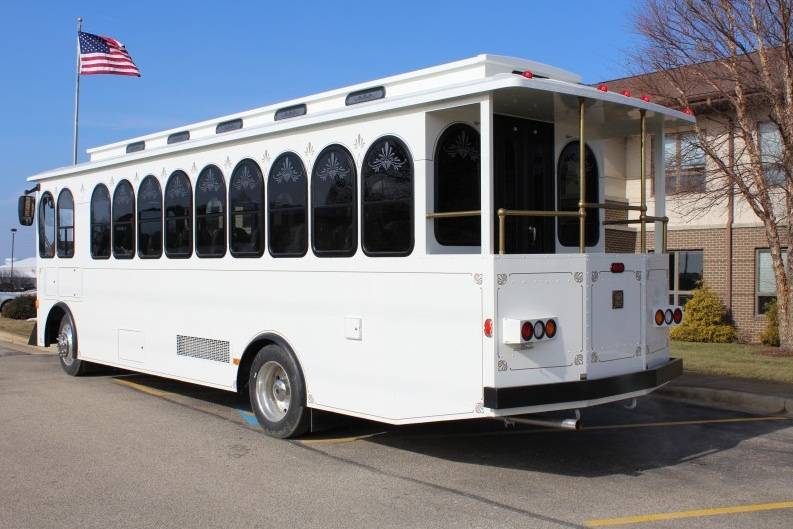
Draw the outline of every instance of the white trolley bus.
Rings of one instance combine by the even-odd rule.
[[[315,409],[395,424],[522,415],[581,408],[645,395],[681,374],[682,363],[668,356],[668,327],[683,318],[679,309],[668,306],[668,258],[662,251],[647,253],[647,236],[653,234],[655,250],[665,247],[664,178],[655,178],[654,193],[647,191],[649,156],[658,174],[663,174],[663,129],[690,125],[690,115],[637,98],[584,85],[577,75],[532,61],[487,54],[88,150],[90,161],[32,176],[35,186],[20,198],[20,222],[37,225],[38,344],[56,344],[64,371],[79,376],[91,362],[249,394],[252,407],[266,433],[285,438],[307,432]],[[608,203],[602,198],[613,145],[635,145],[640,152],[641,203]],[[636,253],[605,253],[605,224],[638,224]],[[606,209],[616,210],[622,217],[606,220]],[[560,426],[577,426],[576,418],[559,421]]]

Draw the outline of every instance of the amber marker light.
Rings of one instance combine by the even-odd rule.
[[[658,309],[655,313],[654,317],[656,325],[660,326],[664,324],[665,319],[664,315],[664,311],[660,309]]]
[[[554,319],[548,319],[545,324],[545,334],[549,339],[554,337],[558,328]]]

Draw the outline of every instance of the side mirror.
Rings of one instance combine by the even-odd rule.
[[[24,226],[30,226],[33,224],[35,211],[35,197],[28,195],[19,196],[18,205],[18,209],[19,223]]]

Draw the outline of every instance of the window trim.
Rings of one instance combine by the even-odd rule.
[[[268,173],[265,192],[266,212],[266,235],[268,243],[267,248],[269,255],[274,258],[293,258],[304,257],[308,252],[309,247],[311,243],[310,239],[309,226],[311,222],[311,199],[309,195],[309,178],[307,169],[301,157],[295,151],[285,151],[275,158]],[[272,210],[270,202],[270,198],[272,194],[270,190],[271,181],[274,176],[274,172],[280,161],[287,156],[292,156],[299,162],[302,170],[304,194],[305,194],[304,221],[305,243],[301,252],[292,252],[274,253],[272,246],[272,233],[273,221],[271,215],[273,211],[279,211],[278,208]]]
[[[237,163],[230,176],[227,190],[228,196],[227,200],[228,220],[228,243],[229,253],[236,258],[258,258],[263,256],[265,252],[266,242],[266,194],[264,176],[258,163],[253,158],[244,158]],[[260,209],[258,215],[260,223],[260,247],[258,251],[252,252],[241,252],[233,250],[233,225],[232,221],[235,216],[246,215],[252,215],[257,213],[250,211],[234,212],[231,199],[232,193],[232,187],[237,171],[244,164],[251,164],[256,168],[260,185],[261,197]]]
[[[112,198],[106,185],[102,183],[98,183],[92,192],[89,208],[90,214],[89,213],[90,221],[89,248],[92,259],[99,260],[104,260],[109,259],[112,255],[112,234],[113,230],[112,223]],[[95,226],[101,224],[107,226],[109,237],[108,255],[99,255],[94,252],[93,235]],[[106,223],[99,223],[94,221],[94,200],[99,189],[104,189],[107,199],[109,217],[109,221]]]
[[[194,192],[193,206],[194,212],[193,216],[194,220],[194,241],[195,255],[199,258],[206,259],[223,258],[228,252],[228,242],[229,244],[227,214],[228,204],[228,187],[225,176],[218,166],[214,164],[208,164],[200,171],[196,181]],[[199,215],[197,198],[200,187],[200,180],[205,171],[210,168],[215,168],[219,173],[223,188],[223,205],[224,211],[220,213],[215,213]],[[199,218],[205,218],[210,216],[214,217],[218,216],[223,219],[223,250],[219,253],[203,253],[199,250],[198,231],[198,226]]]
[[[135,190],[131,183],[128,179],[123,179],[115,186],[112,199],[111,210],[111,224],[112,228],[111,243],[112,254],[114,259],[127,260],[133,259],[136,255],[137,245],[136,207],[137,203],[136,199]],[[115,244],[115,229],[117,222],[114,215],[115,209],[116,195],[123,185],[128,186],[131,191],[131,202],[132,220],[130,221],[132,233],[132,247],[129,255],[117,255]]]
[[[74,196],[68,188],[64,187],[59,193],[56,208],[56,254],[58,258],[73,258],[75,254],[76,236],[76,212]],[[72,222],[71,226],[61,227],[61,201],[67,193],[70,200],[71,200]],[[61,242],[61,229],[72,229],[71,252],[61,252],[60,244]],[[68,243],[68,239],[63,242]]]
[[[331,143],[321,150],[315,159],[311,175],[311,183],[308,197],[310,210],[310,242],[312,251],[316,257],[327,258],[347,258],[355,256],[359,246],[358,242],[359,234],[358,188],[359,182],[357,165],[353,156],[348,149],[339,143]],[[353,195],[350,203],[352,210],[352,249],[343,251],[327,251],[317,250],[315,240],[317,231],[315,226],[316,218],[315,210],[316,206],[314,201],[316,194],[313,187],[317,177],[316,175],[319,165],[318,161],[330,150],[339,150],[347,156],[350,162],[350,167],[353,171],[351,187]]]
[[[414,251],[415,243],[415,165],[411,151],[406,142],[399,137],[393,134],[386,134],[373,141],[363,156],[360,174],[360,184],[361,188],[360,197],[361,247],[365,255],[371,257],[403,257],[408,256]],[[366,236],[365,209],[366,205],[365,196],[365,165],[367,160],[375,145],[383,141],[392,141],[400,145],[406,154],[411,166],[410,188],[409,207],[409,220],[410,232],[409,245],[406,250],[398,251],[369,251],[366,247]]]
[[[192,183],[188,174],[184,171],[177,169],[170,174],[163,193],[163,251],[167,258],[172,259],[188,259],[193,256],[195,243],[194,238],[195,221],[194,200],[194,191]],[[169,251],[167,239],[167,223],[168,219],[167,212],[167,198],[168,188],[174,178],[177,174],[183,175],[188,185],[189,213],[187,216],[175,217],[178,219],[186,219],[190,230],[190,240],[188,246],[188,251],[185,253],[181,253]]]
[[[47,259],[54,258],[56,253],[57,223],[56,203],[52,193],[46,191],[40,196],[38,212],[39,217],[38,228],[38,243],[39,257]],[[42,252],[42,233],[46,233],[45,218],[43,212],[47,197],[51,204],[53,225],[51,245],[48,252]]]
[[[141,259],[158,259],[162,257],[164,248],[164,219],[163,221],[164,205],[162,188],[158,179],[152,175],[145,176],[139,185],[137,194],[138,198],[136,205],[136,231],[138,255]],[[159,194],[160,218],[160,246],[159,253],[155,254],[144,254],[141,250],[140,238],[142,234],[141,229],[143,223],[141,217],[141,207],[140,192],[145,182],[150,179],[155,183]]]

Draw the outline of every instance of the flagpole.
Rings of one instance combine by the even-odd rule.
[[[78,133],[79,111],[80,78],[80,50],[79,33],[81,32],[83,17],[77,17],[77,38],[76,61],[76,75],[75,86],[74,109],[73,136],[73,165],[77,165],[78,151]]]

